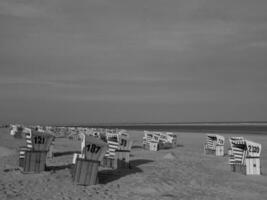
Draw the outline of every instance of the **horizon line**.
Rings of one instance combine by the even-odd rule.
[[[43,124],[41,123],[37,125],[50,126],[76,126],[74,127],[83,126],[114,126],[119,125],[123,126],[132,125],[229,125],[248,124],[246,125],[252,124],[250,125],[257,124],[267,124],[267,121],[213,121],[215,122],[209,121],[205,122],[201,121],[197,121],[193,122],[103,122],[83,123],[79,124],[77,123],[73,123],[75,124],[69,123],[64,124],[62,123],[53,124],[45,123]]]

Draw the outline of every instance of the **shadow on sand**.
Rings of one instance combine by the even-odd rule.
[[[139,145],[134,145],[130,148],[135,149],[143,149],[143,146]]]
[[[131,160],[130,162],[130,166],[129,168],[111,169],[105,169],[98,172],[98,183],[101,184],[106,184],[114,181],[128,175],[137,173],[141,173],[143,172],[138,166],[142,165],[147,163],[154,162],[153,160],[143,159],[138,159],[134,160]],[[73,175],[74,164],[66,164],[64,165],[55,165],[57,166],[52,165],[46,166],[46,171],[50,171],[52,173],[56,173],[56,171],[67,169],[69,170],[72,175]]]
[[[113,170],[111,169],[99,171],[98,176],[99,180],[99,184],[106,184],[110,182],[114,181],[128,175],[136,173],[139,173],[144,172],[137,166],[144,164],[152,162],[155,162],[152,160],[142,159],[138,159],[136,160],[131,160],[130,163],[130,168],[128,169],[119,169]]]
[[[74,166],[73,164],[67,164],[63,165],[51,166],[46,166],[46,171],[48,171],[55,172],[59,170],[68,169],[72,171],[72,170]]]
[[[80,151],[65,151],[63,152],[55,152],[53,153],[53,157],[56,157],[68,155],[73,155],[75,153],[79,154],[82,152]]]

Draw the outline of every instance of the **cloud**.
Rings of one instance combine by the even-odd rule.
[[[35,107],[42,106],[39,101],[43,100],[54,106],[55,111],[59,113],[70,105],[89,107],[93,104],[96,110],[106,105],[106,109],[112,110],[112,105],[123,105],[129,109],[127,116],[121,116],[117,118],[140,119],[137,106],[131,109],[131,105],[137,105],[143,108],[139,110],[145,113],[155,110],[156,105],[162,108],[161,112],[162,116],[170,116],[170,111],[167,105],[182,106],[189,116],[194,116],[196,112],[190,108],[195,105],[195,110],[201,110],[202,106],[219,105],[218,111],[242,103],[240,109],[253,108],[257,105],[264,104],[267,77],[265,49],[266,45],[266,1],[251,2],[247,0],[227,1],[211,0],[147,0],[125,1],[95,0],[86,1],[80,0],[74,2],[61,0],[57,1],[48,0],[41,2],[27,1],[16,3],[5,0],[0,2],[0,23],[1,27],[0,38],[0,84],[2,105],[10,105],[17,101],[36,101]],[[182,119],[184,115],[175,110],[171,116]],[[216,115],[215,111],[209,110],[212,114],[199,116],[205,118]],[[257,109],[250,117],[259,115]],[[58,109],[57,103],[61,105]],[[132,117],[131,112],[135,113]]]

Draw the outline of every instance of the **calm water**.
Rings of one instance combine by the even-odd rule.
[[[203,124],[189,124],[185,125],[177,124],[128,124],[106,125],[102,125],[96,126],[98,127],[109,128],[120,128],[124,129],[141,130],[155,130],[174,131],[203,132],[213,132],[217,133],[221,132],[226,133],[236,133],[249,134],[253,133],[258,134],[267,134],[267,124],[265,123],[263,124],[220,124],[207,124],[209,125]],[[94,124],[94,126],[89,126],[92,127],[96,127]]]

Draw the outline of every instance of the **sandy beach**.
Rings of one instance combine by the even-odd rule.
[[[67,200],[98,199],[204,199],[236,199],[267,199],[267,155],[265,146],[267,145],[267,137],[263,135],[246,135],[246,138],[259,142],[263,145],[263,149],[261,161],[263,176],[247,176],[231,172],[228,164],[228,157],[217,157],[204,155],[203,151],[204,133],[177,133],[179,141],[177,148],[152,152],[141,149],[143,133],[142,131],[129,131],[133,145],[131,156],[131,169],[115,170],[100,169],[99,176],[99,180],[100,184],[86,187],[73,184],[71,176],[71,156],[63,156],[47,160],[50,170],[39,174],[22,174],[18,169],[18,154],[16,151],[19,145],[23,145],[23,140],[13,138],[8,133],[8,129],[1,129],[0,152],[0,199],[23,199],[34,200],[57,199]],[[66,139],[56,139],[55,151],[61,152],[79,149],[79,142]],[[230,134],[223,134],[227,139]]]
[[[267,25],[267,1],[229,0],[97,0],[0,0],[0,128],[0,142],[0,200],[232,200],[267,200]],[[144,130],[149,131],[168,131],[177,134],[178,141],[177,146],[173,134],[149,134],[144,142],[154,148],[170,146],[175,148],[150,151],[143,148]],[[236,138],[231,143],[232,157],[228,156],[229,140],[231,136],[243,136],[246,140]],[[102,167],[113,164],[126,168],[114,170]],[[229,163],[229,157],[232,170],[262,175],[248,175],[232,172]],[[221,156],[204,155],[204,142],[206,142],[206,153],[216,153]],[[206,133],[223,135],[225,139],[219,136],[205,136]],[[130,154],[128,148],[132,143],[128,142],[129,136],[133,143]],[[94,135],[104,141],[95,141]],[[80,186],[76,182],[92,186]],[[90,128],[104,128],[99,131]],[[128,134],[120,129],[127,129]],[[113,163],[114,157],[119,159]]]

